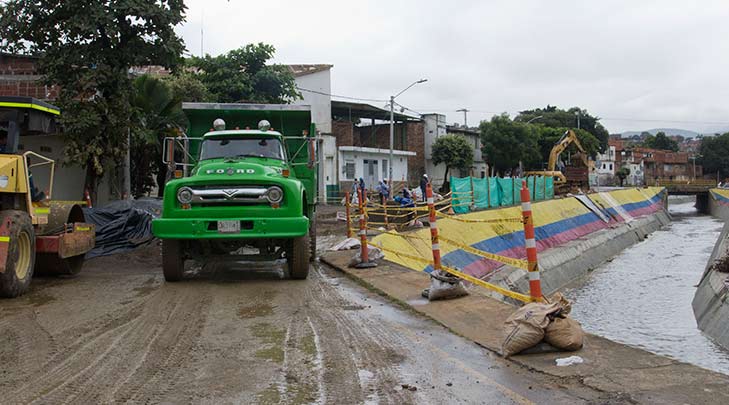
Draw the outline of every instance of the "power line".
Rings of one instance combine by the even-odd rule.
[[[323,95],[345,99],[360,101],[379,102],[386,102],[389,100],[381,99],[374,99],[362,98],[347,96],[338,95],[319,91],[308,89],[303,88],[296,86],[297,90]]]

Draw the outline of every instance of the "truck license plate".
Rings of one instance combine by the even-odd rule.
[[[219,233],[240,233],[240,221],[217,221],[217,228]]]

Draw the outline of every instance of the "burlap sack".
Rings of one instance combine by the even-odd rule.
[[[568,317],[555,317],[546,328],[544,338],[546,342],[557,348],[568,351],[574,351],[582,348],[584,340],[584,333],[578,321]]]
[[[502,354],[506,357],[516,354],[526,349],[536,345],[542,340],[545,334],[544,330],[550,323],[549,315],[554,313],[560,310],[559,303],[546,304],[542,303],[529,303],[520,308],[508,317],[505,321],[504,332],[505,337],[502,346]]]

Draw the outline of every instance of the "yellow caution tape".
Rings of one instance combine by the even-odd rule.
[[[89,231],[92,229],[89,227],[76,227],[75,230],[78,231]]]
[[[492,260],[518,268],[528,270],[528,263],[526,260],[513,258],[482,251],[467,245],[459,243],[439,235],[439,240],[457,247],[462,250],[475,255]]]
[[[35,208],[34,211],[37,214],[49,214],[50,210],[49,208]]]
[[[0,236],[0,242],[10,242],[10,237],[8,236]]]
[[[479,279],[447,266],[442,266],[442,270],[447,272],[481,287],[494,291],[508,297],[516,299],[523,302],[530,302],[538,300],[527,295],[511,291]],[[433,265],[433,261],[424,258],[394,251],[381,245],[375,245],[380,249],[386,252],[416,261]]]
[[[459,217],[458,216],[445,214],[441,212],[438,212],[437,215],[442,217],[451,219],[456,221],[470,223],[523,223],[523,218],[509,218],[487,219],[471,219]]]

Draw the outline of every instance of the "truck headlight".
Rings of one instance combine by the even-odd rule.
[[[191,203],[193,198],[193,194],[192,190],[188,187],[183,187],[179,189],[177,193],[177,197],[178,201],[182,204],[189,204]]]
[[[281,202],[283,198],[283,191],[280,187],[274,186],[267,188],[267,190],[265,196],[269,202],[273,204],[277,204]]]

